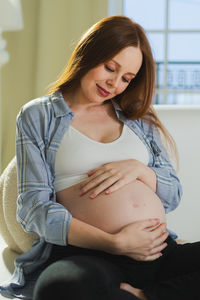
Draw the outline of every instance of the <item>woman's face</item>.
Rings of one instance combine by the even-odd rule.
[[[121,93],[126,89],[130,82],[137,74],[142,64],[142,53],[140,49],[132,46],[129,46],[120,51],[120,52],[111,59],[103,63],[92,69],[81,79],[79,92],[83,101],[87,103],[102,103],[106,100],[110,99]]]

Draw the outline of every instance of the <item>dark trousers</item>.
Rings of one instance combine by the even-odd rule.
[[[120,283],[125,282],[130,284],[135,287],[143,289],[145,294],[149,300],[182,300],[197,299],[195,295],[199,295],[200,277],[200,242],[194,243],[188,243],[183,245],[179,245],[169,237],[167,240],[168,245],[163,252],[163,256],[156,260],[151,262],[144,262],[136,261],[128,257],[109,254],[102,251],[98,251],[71,246],[64,247],[60,246],[54,246],[51,256],[48,262],[48,266],[41,274],[36,283],[33,300],[53,300],[57,299],[62,300],[124,300],[134,300],[139,298],[126,291],[120,289]]]

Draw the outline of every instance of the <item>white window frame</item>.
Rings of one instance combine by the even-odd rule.
[[[166,12],[165,21],[165,28],[162,30],[150,30],[146,29],[144,30],[148,33],[163,33],[164,35],[164,84],[162,89],[156,89],[156,94],[163,94],[163,98],[164,98],[163,104],[167,104],[167,98],[169,94],[199,94],[200,96],[200,91],[199,89],[195,90],[184,90],[180,89],[172,90],[168,89],[168,39],[169,33],[199,33],[200,35],[200,30],[170,30],[169,27],[169,1],[171,0],[165,0],[165,8]],[[124,0],[108,0],[108,14],[109,16],[114,15],[121,15],[123,14],[123,10]]]

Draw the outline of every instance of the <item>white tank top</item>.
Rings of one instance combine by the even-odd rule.
[[[57,192],[76,184],[88,178],[87,173],[91,170],[109,162],[131,159],[136,159],[147,165],[149,160],[149,155],[145,146],[138,136],[127,126],[124,124],[121,136],[112,142],[108,143],[103,143],[93,140],[71,126],[69,128],[64,135],[56,155],[55,166],[55,179],[54,183],[55,191]]]

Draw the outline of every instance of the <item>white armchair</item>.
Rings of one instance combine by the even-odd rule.
[[[16,218],[16,214],[17,204],[16,202],[17,198],[17,183],[16,160],[15,156],[4,171],[0,178],[0,221],[1,219],[0,233],[4,239],[5,243],[7,244],[10,249],[20,254],[29,250],[32,244],[36,237],[34,234],[26,233],[18,222]]]

